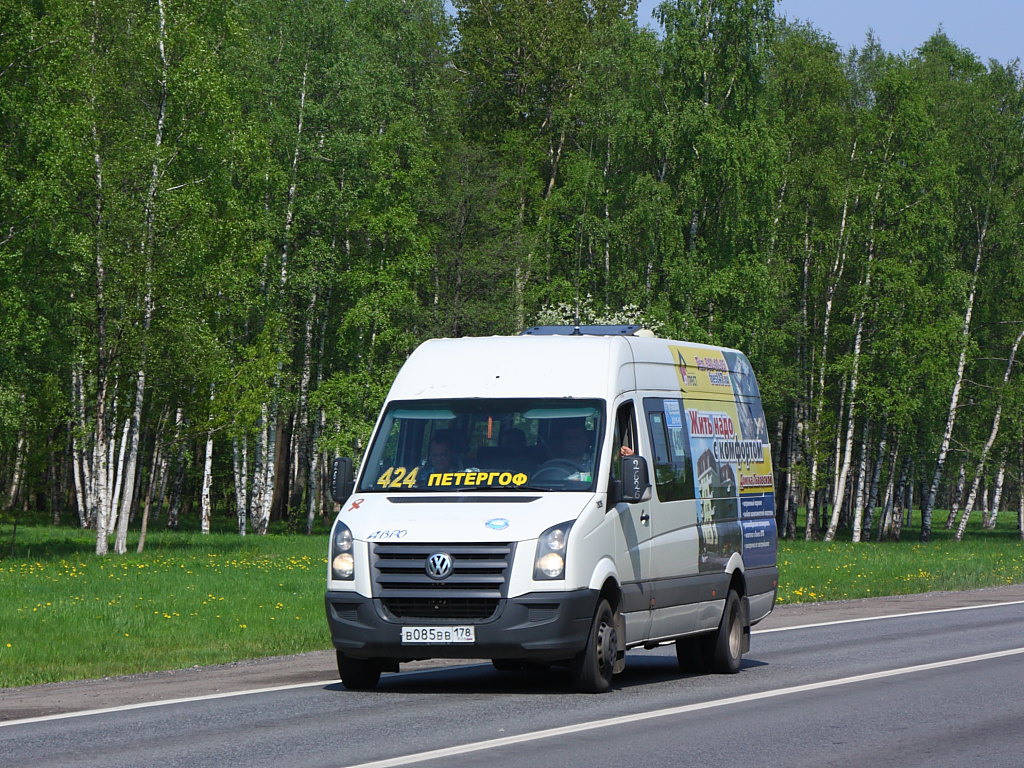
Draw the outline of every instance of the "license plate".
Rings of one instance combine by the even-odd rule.
[[[475,643],[475,628],[471,625],[460,625],[462,626],[408,627],[402,627],[401,638],[403,644],[470,644]]]

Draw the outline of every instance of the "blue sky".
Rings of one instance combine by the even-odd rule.
[[[882,47],[893,52],[912,51],[942,26],[947,36],[959,45],[969,49],[985,62],[992,58],[1004,63],[1017,58],[1024,59],[1024,0],[776,0],[776,14],[805,21],[829,35],[844,51],[853,46],[861,47],[869,28],[873,30]],[[640,0],[639,21],[657,27],[650,19],[652,10],[662,0]]]

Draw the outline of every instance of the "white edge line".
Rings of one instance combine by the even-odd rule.
[[[422,753],[356,764],[345,768],[391,768],[483,751],[521,743],[540,740],[651,719],[722,707],[875,680],[1023,654],[1024,647],[956,659],[814,683],[674,707],[533,732],[434,750]]]
[[[338,683],[337,679],[330,680],[238,691],[229,691],[213,694],[155,701],[144,702],[107,708],[69,712],[5,721],[0,721],[0,727],[65,719],[79,717],[128,711],[153,707],[185,703],[272,692],[284,691],[307,687],[321,686]]]
[[[763,634],[796,630],[861,622],[877,621],[935,614],[973,610],[997,607],[1020,605],[1024,604],[1024,600],[992,603],[958,607],[873,616],[782,627],[752,630],[752,634]]]
[[[342,682],[336,677],[332,679],[252,689],[230,691],[187,697],[150,701],[99,709],[83,710],[45,715],[15,720],[0,721],[0,728],[14,725],[36,723],[87,716],[112,713],[179,704],[243,696],[333,685],[338,685]],[[437,667],[402,672],[403,676],[418,675],[438,671]],[[473,664],[448,667],[449,669],[479,666],[475,661]]]
[[[0,721],[0,728],[17,725],[44,722],[178,704],[257,694],[277,692],[338,684],[339,680],[335,678],[328,680],[269,687],[163,700],[151,701],[113,707],[60,713],[13,720]],[[872,621],[968,610],[1024,604],[1024,600],[1000,603],[992,603],[970,606],[867,617],[757,630],[753,630],[751,634],[763,634],[860,622]],[[420,670],[411,670],[401,674],[406,675],[420,674],[437,671],[437,667]],[[477,664],[459,666],[461,668]]]

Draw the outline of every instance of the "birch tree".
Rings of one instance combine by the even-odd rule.
[[[1004,406],[1004,395],[1013,370],[1019,346],[1024,337],[1024,329],[1022,329],[1015,338],[1010,348],[1006,366],[1001,383],[997,391],[998,395],[990,432],[981,450],[976,466],[975,475],[954,536],[954,540],[961,541],[966,530],[968,520],[976,502],[979,489],[990,451],[998,435]]]

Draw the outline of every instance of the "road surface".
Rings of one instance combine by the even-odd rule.
[[[337,681],[331,652],[206,668],[0,691],[0,766],[224,766],[343,766],[366,765],[478,766],[489,760],[504,766],[684,766],[688,765],[827,766],[886,762],[894,766],[1024,766],[1020,686],[1024,678],[1024,585],[996,589],[781,607],[754,631],[751,648],[738,675],[686,675],[678,672],[672,647],[628,653],[626,670],[606,695],[575,694],[564,669],[505,674],[479,662],[419,663],[398,674],[384,676],[377,692],[348,692]]]

